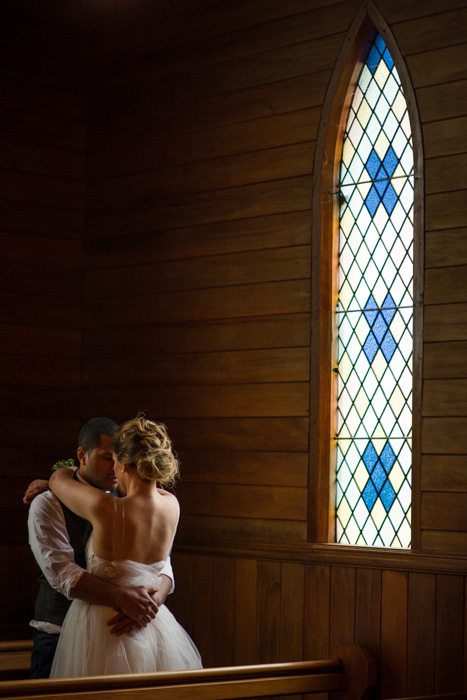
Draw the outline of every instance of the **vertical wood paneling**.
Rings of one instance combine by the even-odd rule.
[[[213,582],[212,595],[211,626],[210,624],[212,650],[210,660],[210,666],[223,666],[231,664],[234,656],[234,650],[235,640],[234,636],[235,628],[235,592],[236,588],[235,573],[235,559],[218,557],[213,559],[212,568],[212,578]]]
[[[281,564],[273,561],[261,562],[258,566],[258,613],[257,617],[258,625],[258,663],[274,663],[280,661],[281,617]]]
[[[462,576],[442,575],[438,574],[436,578],[436,633],[435,656],[435,681],[434,685],[436,693],[443,693],[454,692],[462,686],[463,664],[464,581]]]
[[[436,579],[435,574],[411,573],[409,577],[408,620],[407,690],[407,695],[427,695],[434,692],[435,638],[436,626]]]
[[[406,572],[382,571],[381,624],[381,698],[402,697],[406,694],[407,678],[407,640],[408,618],[408,585],[409,577]]]
[[[212,614],[212,606],[213,588],[216,584],[213,578],[213,559],[209,556],[201,555],[194,558],[193,562],[192,585],[192,630],[193,638],[201,654],[203,661],[203,665],[212,665],[211,661],[213,654],[211,626],[214,622]]]
[[[330,592],[330,652],[336,649],[338,645],[351,643],[355,642],[356,583],[356,573],[355,568],[351,567],[333,566],[331,569]]]
[[[235,592],[235,616],[234,661],[236,665],[253,664],[257,661],[257,633],[258,629],[257,612],[257,599],[258,595],[257,582],[257,573],[258,565],[255,560],[247,559],[236,559]]]
[[[303,565],[291,563],[283,563],[281,569],[281,624],[280,657],[281,661],[302,660],[303,652],[304,624],[304,569]]]
[[[376,569],[356,569],[355,597],[356,601],[355,612],[355,643],[365,645],[370,649],[379,664],[380,658],[381,618],[382,594],[382,586],[381,571]]]
[[[304,620],[305,624],[304,637],[304,657],[310,659],[327,659],[330,653],[330,583],[331,567],[326,565],[307,565],[305,569],[305,593]]]
[[[305,570],[304,631],[304,659],[321,659],[328,658],[330,653],[329,643],[330,627],[330,577],[331,567],[324,565],[306,565]],[[306,699],[326,700],[327,693],[305,695]]]
[[[193,634],[192,614],[194,608],[193,593],[195,589],[195,585],[193,581],[193,558],[183,553],[177,553],[172,559],[172,564],[175,580],[175,593],[167,597],[167,605],[173,612],[177,619],[187,630],[191,634]]]

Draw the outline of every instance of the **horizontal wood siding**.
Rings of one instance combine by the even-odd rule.
[[[16,2],[8,0],[2,4],[0,30],[1,37],[0,66],[1,101],[0,118],[0,201],[2,248],[0,295],[0,330],[3,340],[0,353],[1,439],[0,479],[4,496],[0,505],[1,561],[5,574],[0,585],[2,602],[0,635],[10,637],[28,634],[27,624],[32,615],[37,583],[37,569],[27,542],[27,507],[21,503],[25,488],[32,479],[49,475],[51,464],[60,458],[73,456],[79,420],[78,394],[80,381],[81,318],[85,169],[86,71],[85,64],[82,8],[73,3],[67,8],[54,0]]]

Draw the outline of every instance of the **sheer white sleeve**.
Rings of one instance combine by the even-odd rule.
[[[175,583],[174,576],[172,568],[170,554],[165,561],[165,564],[163,568],[160,573],[165,575],[171,579],[171,587],[169,591],[169,594],[173,593],[175,587]]]

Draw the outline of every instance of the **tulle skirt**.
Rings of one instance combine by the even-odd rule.
[[[107,606],[92,605],[79,600],[74,600],[66,616],[62,629],[51,672],[51,677],[75,677],[93,675],[120,674],[143,672],[172,671],[201,668],[202,664],[198,650],[189,636],[165,605],[161,606],[156,616],[147,626],[118,637],[111,635],[107,623],[115,612]]]

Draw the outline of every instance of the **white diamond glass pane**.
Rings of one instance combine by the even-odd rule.
[[[378,34],[358,79],[346,126],[339,185],[340,195],[340,223],[337,321],[338,329],[338,391],[336,447],[337,451],[336,538],[341,543],[391,547],[409,547],[411,510],[412,334],[413,157],[409,117],[400,79],[384,40]]]

